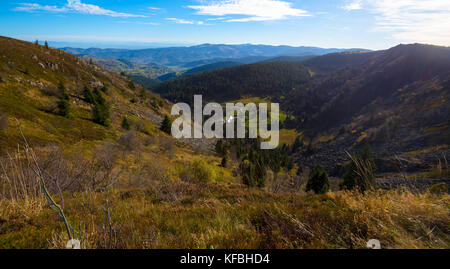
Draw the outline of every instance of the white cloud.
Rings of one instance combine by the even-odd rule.
[[[352,1],[343,6],[342,8],[349,11],[354,10],[358,10],[362,9],[362,0],[352,0]]]
[[[23,11],[30,12],[43,11],[59,13],[66,13],[70,12],[77,13],[95,15],[101,15],[113,17],[145,17],[147,16],[123,13],[105,9],[95,5],[87,4],[82,3],[80,0],[68,0],[66,5],[61,7],[53,6],[44,6],[39,4],[31,3],[23,3],[19,6],[14,9],[17,11]]]
[[[23,3],[21,4],[13,10],[17,11],[21,11],[30,12],[39,11],[58,12],[66,12],[69,10],[65,7],[49,6],[47,5],[43,6],[38,4],[30,3]]]
[[[269,21],[282,20],[291,17],[311,16],[304,10],[293,8],[291,3],[279,0],[221,0],[217,1],[213,1],[206,5],[201,5],[189,6],[187,7],[196,10],[198,15],[221,16],[238,15],[247,17],[244,18],[227,19],[228,22],[238,22],[261,21]]]
[[[216,18],[208,18],[207,21],[218,21],[222,20],[231,19],[231,17],[218,17]]]
[[[364,0],[359,4],[364,4],[363,8],[374,14],[376,22],[376,30],[390,33],[392,37],[401,42],[412,43],[410,42],[429,43],[439,45],[450,46],[450,0],[397,0],[393,1],[389,0]]]
[[[207,24],[203,21],[195,21],[182,19],[176,18],[166,18],[166,20],[172,21],[178,24],[186,24],[195,25],[193,24],[200,25],[210,25],[212,24]]]
[[[166,18],[166,20],[172,21],[179,24],[195,24],[195,22],[194,21],[184,20],[186,19],[170,18]]]

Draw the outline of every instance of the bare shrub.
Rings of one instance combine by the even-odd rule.
[[[144,121],[140,120],[135,120],[137,121],[133,121],[133,125],[136,131],[142,133],[149,135],[150,135],[150,132],[148,127]]]
[[[301,191],[305,186],[308,180],[309,172],[307,174],[303,173],[299,175],[293,175],[288,171],[284,171],[281,173],[274,173],[271,171],[267,174],[266,183],[267,188],[270,192],[277,193],[296,193]]]
[[[145,193],[155,201],[159,201],[176,202],[181,200],[189,196],[198,196],[197,190],[194,186],[194,184],[190,184],[185,182],[157,182],[157,181],[146,189]]]
[[[124,151],[129,151],[129,152],[133,151],[137,151],[141,149],[142,145],[142,143],[138,135],[135,131],[129,131],[121,136],[118,140],[119,143]]]
[[[70,191],[74,192],[83,190],[82,181],[86,173],[87,165],[88,161],[81,158],[76,158],[65,155],[60,147],[55,145],[39,149],[34,152],[34,157],[37,165],[41,171],[42,176],[42,180],[50,194],[59,194],[62,201],[62,193],[66,191]],[[8,157],[0,160],[0,165],[4,181],[1,183],[7,183],[8,187],[3,184],[3,197],[15,199],[25,199],[28,197],[36,198],[40,192],[35,173],[25,155],[23,151],[18,151],[13,154],[7,154]]]
[[[116,164],[119,156],[119,147],[111,143],[106,143],[96,149],[94,153],[93,160],[88,163],[88,167],[87,172],[85,176],[85,182],[90,190],[96,192],[103,192],[111,188],[117,181],[121,173],[120,168],[116,168]]]
[[[7,157],[0,159],[1,179],[0,184],[1,198],[5,199],[9,199],[13,201],[25,200],[25,201],[37,199],[40,195],[40,187],[37,181],[36,182],[34,171],[30,167],[20,150],[12,154],[8,153]]]
[[[146,147],[157,144],[159,141],[158,137],[154,136],[145,136],[142,141],[144,146]]]
[[[130,185],[127,187],[140,188],[145,188],[153,185],[155,181],[166,182],[170,181],[171,177],[170,176],[170,168],[165,161],[158,158],[154,158],[149,161],[144,163],[138,170],[136,174],[132,177],[127,185]]]
[[[164,137],[159,137],[159,141],[160,147],[163,153],[165,153],[170,157],[168,158],[173,158],[175,154],[175,147],[174,142],[172,138]]]
[[[41,90],[43,94],[48,96],[61,98],[61,92],[57,87],[51,86],[46,86],[41,89]]]
[[[35,196],[29,199],[27,194],[23,199],[26,204],[38,204],[42,209],[42,199],[40,199],[39,194],[43,193],[50,206],[58,215],[64,223],[66,230],[69,239],[73,239],[72,235],[78,235],[76,231],[72,227],[65,216],[63,206],[58,204],[49,192],[46,185],[45,180],[47,176],[46,172],[40,167],[37,156],[34,151],[29,145],[20,127],[20,123],[16,120],[18,125],[20,134],[24,142],[23,153],[18,149],[16,160],[16,163],[20,164],[25,162],[26,166],[16,166],[15,171],[25,175],[23,176],[16,177],[21,185],[24,194],[32,193],[36,193]],[[60,191],[61,197],[61,203],[63,203],[62,193]],[[10,162],[13,162],[14,158],[10,157]],[[7,175],[7,170],[3,169],[5,174]],[[40,190],[42,192],[36,192],[36,190]],[[14,201],[14,197],[9,198]],[[11,181],[10,176],[8,181]],[[9,186],[12,186],[11,182]],[[26,186],[32,186],[27,188]],[[22,208],[19,205],[18,208]],[[37,184],[38,188],[35,187]],[[32,206],[31,208],[36,208]]]
[[[44,180],[48,188],[51,193],[59,193],[62,198],[62,193],[66,191],[76,192],[84,190],[82,182],[88,167],[88,161],[78,155],[74,156],[66,155],[60,147],[56,145],[53,145],[36,151],[37,160],[44,174]]]

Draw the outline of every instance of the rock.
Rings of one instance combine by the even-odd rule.
[[[89,85],[90,87],[95,88],[100,88],[104,87],[104,84],[102,82],[98,81],[92,81],[94,82],[90,82]]]
[[[394,178],[384,178],[382,179],[376,179],[376,184],[377,182],[378,187],[385,189],[393,189],[401,187],[405,187],[413,191],[425,192],[428,188],[436,184],[443,182],[450,186],[450,179],[416,179]]]

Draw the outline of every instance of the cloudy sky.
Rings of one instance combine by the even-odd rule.
[[[190,44],[213,43],[240,44],[245,43],[282,45],[297,45],[348,48],[384,49],[400,43],[423,43],[450,46],[450,0],[176,0],[45,0],[14,0],[12,1],[0,1],[0,35],[8,36],[27,40],[44,39],[56,42],[102,46],[147,44],[151,43],[164,44]]]

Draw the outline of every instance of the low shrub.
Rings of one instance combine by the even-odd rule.
[[[441,195],[445,194],[449,192],[449,188],[447,184],[444,182],[440,183],[439,183],[432,186],[428,189],[428,192],[435,195]]]
[[[192,164],[185,167],[181,170],[180,177],[183,181],[191,182],[200,183],[214,182],[216,180],[217,176],[215,169],[209,165],[206,161],[202,160],[197,160],[192,163]]]
[[[124,151],[128,151],[130,152],[140,150],[142,145],[141,141],[138,135],[135,131],[129,131],[121,136],[118,140],[119,145],[120,144]]]

